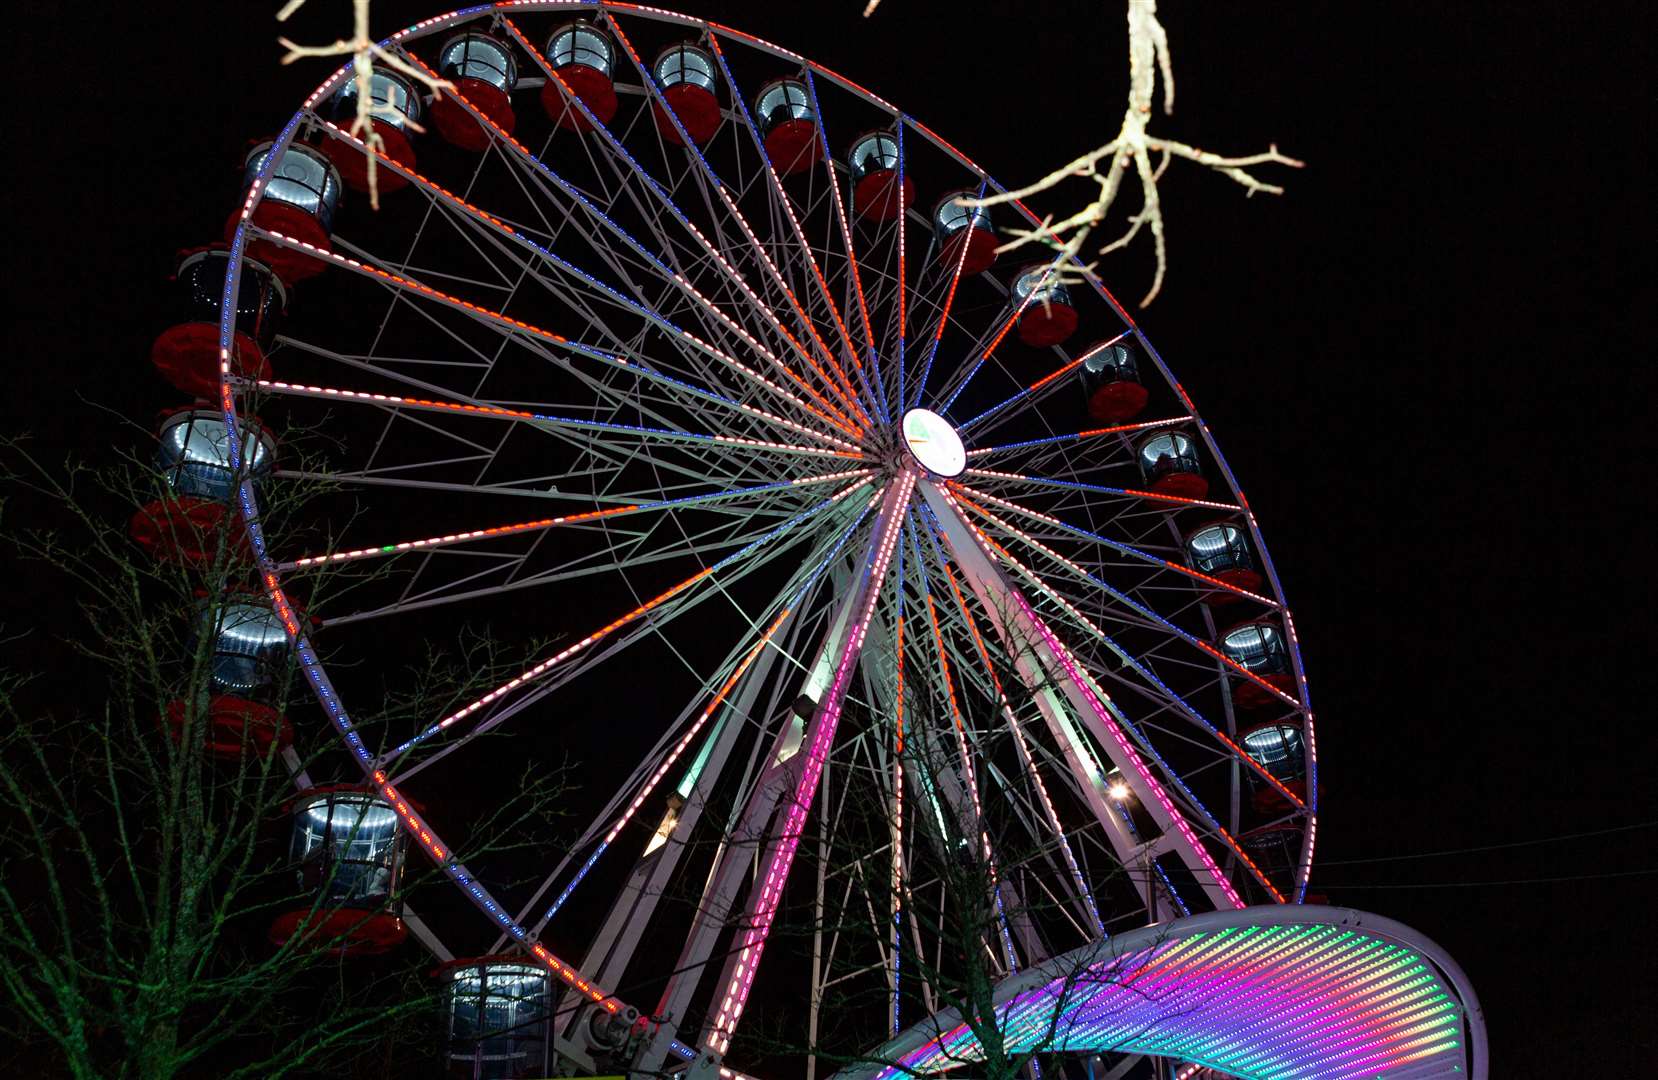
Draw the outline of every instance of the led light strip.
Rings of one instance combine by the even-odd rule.
[[[716,36],[710,33],[707,39],[732,91],[733,103],[740,109],[757,151],[763,162],[778,204],[782,209],[811,268],[849,357],[869,399],[871,408],[879,412],[879,405],[868,384],[866,373],[846,325],[793,207],[793,202],[788,196],[768,154],[764,143],[736,83]],[[813,114],[814,128],[821,130],[821,119]],[[698,149],[698,157],[706,160]]]
[[[784,335],[815,370],[816,365],[787,332],[775,315],[736,270],[704,236],[636,159],[632,157],[605,125],[599,121],[532,44],[510,21],[505,24],[548,77],[559,85],[570,103],[578,107],[595,131],[602,132],[608,144],[633,167],[633,171],[661,200],[670,213],[699,243],[708,257],[724,271],[726,276],[775,329]],[[797,373],[693,287],[682,275],[668,271],[673,279],[700,299],[706,309],[775,366],[783,371],[815,400],[837,418],[836,425],[858,439],[863,435],[857,424],[825,399]],[[642,72],[643,65],[619,27],[612,19],[609,24]],[[817,369],[825,384],[835,390],[835,385],[821,370]],[[514,142],[528,157],[530,152]],[[511,136],[502,136],[512,143]]]
[[[684,141],[684,148],[701,163],[716,192],[774,282],[783,291],[795,313],[823,353],[840,381],[833,380],[810,357],[809,353],[777,319],[773,319],[776,328],[828,386],[838,389],[837,396],[857,413],[863,423],[874,427],[874,422],[860,404],[855,390],[790,287],[730,195],[725,184],[717,175],[662,94],[618,24],[612,19],[610,23],[637,66],[648,91],[672,121]],[[712,35],[707,40],[734,90],[735,86]],[[749,119],[746,108],[738,98],[745,120]]]
[[[981,354],[956,387],[935,411],[944,414],[964,390],[971,380],[994,353],[1005,336],[1016,326],[1018,321],[1037,293],[1037,289],[1033,287],[1008,316],[985,350]]]
[[[1190,422],[1194,417],[1182,416],[1093,429],[1068,434],[1032,439],[1014,443],[978,448],[968,452],[966,456],[971,457],[1044,445],[1081,441],[1106,435],[1148,430]]]
[[[860,479],[816,506],[795,515],[740,549],[692,575],[543,661],[427,728],[414,738],[397,747],[388,757],[397,757],[526,683],[534,680],[565,660],[607,637],[615,631],[637,620],[691,587],[807,518],[825,510],[864,486],[868,480]]]
[[[461,95],[452,91],[451,95],[480,123],[488,127],[506,144],[512,147],[526,163],[603,222],[634,251],[657,268],[666,279],[681,281],[669,266],[600,210],[583,194],[552,171],[544,162]],[[827,413],[798,398],[784,388],[760,375],[711,344],[664,320],[647,309],[640,309],[642,313],[726,364],[773,390],[811,414],[856,438],[861,436],[833,407]],[[699,292],[689,290],[706,311],[722,320],[728,319],[710,300]],[[781,365],[795,383],[815,396],[815,392],[786,365]],[[619,297],[615,292],[582,271],[571,269],[577,274]],[[534,57],[538,54],[519,33],[521,41]],[[425,67],[417,57],[406,53],[412,63]],[[556,262],[563,263],[544,249],[539,249]],[[522,233],[512,233],[515,238],[528,242]],[[549,68],[549,77],[562,82]],[[508,20],[503,20],[510,29],[516,30]],[[618,147],[625,157],[627,152]]]
[[[997,694],[999,704],[1013,734],[1018,751],[1038,794],[1050,826],[1053,830],[1069,869],[1090,914],[1095,932],[1103,938],[1107,935],[1093,894],[1088,887],[1044,782],[1039,774],[1034,756],[1029,749],[1023,729],[1012,708],[989,656],[987,647],[967,606],[964,595],[949,564],[941,559],[941,563],[963,620],[967,623],[978,654]]]
[[[489,418],[523,419],[540,424],[625,435],[642,436],[705,444],[710,443],[816,456],[858,460],[864,456],[859,449],[841,450],[726,435],[716,435],[631,424],[615,423],[452,403],[448,403],[298,384],[260,380],[260,384],[279,392],[309,396],[354,399],[440,411],[457,411]]]
[[[659,775],[653,778],[574,876],[536,925],[537,932],[551,920],[638,808],[649,792],[662,779]],[[766,632],[765,639],[769,640],[790,610],[796,609],[822,574],[838,556],[848,540],[860,527],[872,508],[872,502],[846,528],[806,579],[771,629]],[[674,759],[681,755],[696,733],[694,728],[672,752],[666,766],[671,766]],[[718,704],[717,699],[695,724],[699,729]],[[741,664],[744,670],[760,652],[758,644],[753,654]],[[741,671],[721,690],[718,696],[722,700]]]
[[[857,469],[794,479],[776,483],[693,496],[685,496],[649,503],[627,505],[539,520],[473,530],[412,541],[393,543],[315,556],[309,556],[276,565],[279,571],[315,565],[391,555],[413,550],[434,548],[479,539],[509,535],[603,518],[659,509],[679,508],[850,478],[873,475],[872,469]]]
[[[1105,590],[1114,600],[1127,606],[1139,614],[1157,623],[1182,640],[1215,658],[1238,674],[1252,681],[1296,708],[1300,707],[1299,701],[1283,692],[1240,663],[1228,657],[1212,646],[1181,629],[1158,614],[1119,592],[1075,563],[989,511],[961,497],[960,501],[1000,528],[1017,537],[1033,548],[1069,569],[1075,574]]]
[[[1179,705],[1181,711],[1203,725],[1241,760],[1279,790],[1296,808],[1304,807],[1305,803],[1230,739],[1212,725],[1162,682],[1136,658],[1124,651],[1095,624],[1049,586],[1029,568],[962,516],[962,521],[987,554],[998,555],[1034,587],[1053,600],[1082,625],[1092,632],[1129,665]],[[1134,732],[1138,742],[1199,812],[1207,824],[1279,904],[1288,901],[1242,846],[1196,796],[1144,735],[1123,714],[1112,712],[1120,722]],[[1156,868],[1177,904],[1186,909],[1161,867]],[[1125,822],[1134,833],[1133,822],[1123,812]],[[955,506],[957,502],[945,491],[946,498]]]
[[[1240,512],[1240,507],[1227,504],[1135,489],[1127,489],[985,469],[971,468],[965,471],[966,475],[1016,481],[1042,486],[1049,486],[1194,506],[1210,508],[1231,513]]]
[[[1102,725],[1110,735],[1192,850],[1228,901],[1238,908],[1247,906],[1215,862],[1164,789],[1151,774],[1149,768],[1109,711],[1101,703],[1088,680],[1084,679],[1077,663],[1031,606],[1020,591],[1009,584],[1006,588]],[[995,555],[980,532],[963,516],[958,502],[947,489],[939,488],[939,492],[961,518],[987,555],[994,559]]]
[[[607,297],[669,333],[693,344],[697,349],[752,378],[807,411],[814,411],[787,389],[764,378],[720,350],[696,337],[656,312],[568,262],[523,233],[379,151],[371,150],[364,142],[326,119],[320,121],[331,136],[352,145],[366,155],[373,154],[381,165],[424,188],[567,273],[579,277]],[[573,344],[571,348],[584,355],[629,368],[657,381],[668,383],[706,400],[710,400],[812,437],[852,448],[852,444],[817,429],[664,374],[640,362],[629,363],[601,350]],[[411,398],[411,403],[432,404]]]
[[[1238,588],[1222,580],[1091,532],[1079,528],[1060,519],[952,480],[944,483],[966,501],[968,496],[1061,529],[1078,537],[1102,544],[1120,553],[1155,566],[1174,570],[1186,576],[1275,609],[1280,607],[1277,601],[1265,596]]]
[[[880,391],[880,403],[884,418],[890,421],[884,382],[880,376],[877,345],[865,293],[861,283],[861,273],[849,224],[840,190],[840,181],[834,170],[835,156],[827,141],[827,132],[817,98],[812,67],[808,66],[806,72],[806,83],[818,129],[818,136],[822,150],[822,162],[827,173],[828,187],[845,249],[862,320],[875,384]]]
[[[1022,390],[959,425],[958,431],[964,431],[986,418],[1006,407],[1038,391],[1077,368],[1101,351],[1120,342],[1129,335],[1130,331],[1124,331],[1116,336],[1094,346],[1081,355],[1069,361]]]
[[[1079,950],[1086,973],[1080,980],[1059,979],[1019,993],[999,1007],[1008,1052],[1035,1050],[1072,1053],[1105,1050],[1173,1057],[1185,1061],[1178,1077],[1193,1078],[1203,1067],[1252,1080],[1352,1080],[1379,1075],[1422,1078],[1465,1073],[1467,1064],[1462,1043],[1462,1009],[1419,952],[1367,933],[1326,924],[1255,924],[1193,933],[1091,961]],[[983,1050],[964,1023],[943,1031],[932,1030],[923,1045],[869,1076],[933,1075],[984,1058]]]
[[[975,218],[970,211],[967,223],[956,235],[961,238],[961,250],[958,254],[942,310],[914,396],[910,403],[912,407],[918,406],[924,393],[942,337],[946,331],[949,317],[970,246],[970,236]],[[982,180],[976,198],[983,198],[985,186]]]
[[[1220,731],[1200,713],[1164,683],[1134,656],[1123,649],[1097,624],[1003,546],[968,521],[969,527],[983,546],[993,550],[1009,565],[1015,568],[1025,580],[1059,606],[1079,624],[1104,643],[1122,660],[1176,703],[1181,712],[1212,733],[1222,737]],[[963,497],[960,501],[981,514],[986,513]],[[1286,793],[1300,806],[1300,801],[1285,789]],[[1004,524],[992,515],[984,515],[999,524]],[[1234,750],[1242,751],[1229,742]]]
[[[743,1011],[802,832],[802,827],[837,728],[844,694],[867,633],[895,547],[901,534],[908,500],[916,482],[916,475],[907,469],[899,475],[882,523],[879,544],[871,561],[863,608],[852,628],[831,685],[819,707],[819,714],[792,801],[788,806],[779,837],[754,898],[750,903],[748,930],[744,931],[730,982],[723,991],[708,1046],[723,1055]]]

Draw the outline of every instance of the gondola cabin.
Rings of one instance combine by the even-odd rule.
[[[157,371],[177,388],[193,396],[217,401],[220,383],[220,321],[225,284],[230,266],[230,254],[221,247],[186,252],[173,278],[173,304],[178,322],[161,333],[151,346],[151,360]],[[250,259],[243,262],[238,287],[230,361],[231,375],[252,379],[268,377],[267,353],[287,304],[287,289],[265,264]]]
[[[1097,345],[1084,354],[1081,366],[1081,379],[1085,394],[1088,414],[1094,419],[1107,424],[1119,424],[1138,416],[1148,401],[1148,392],[1141,383],[1134,353],[1126,344]]]
[[[1049,262],[1026,267],[1014,281],[1011,300],[1015,307],[1018,333],[1021,340],[1030,347],[1047,348],[1060,344],[1074,333],[1078,324],[1078,314],[1071,301],[1068,288],[1058,279],[1058,270]]]
[[[329,238],[342,190],[341,175],[324,152],[302,143],[290,143],[271,173],[250,218],[253,225],[324,253],[330,251]],[[254,236],[246,244],[245,254],[268,268],[284,282],[292,284],[318,275],[326,268],[327,262],[304,250]],[[266,164],[275,143],[267,142],[255,146],[245,160],[243,191],[249,190]],[[231,243],[242,218],[240,209],[228,220],[224,238]]]
[[[1140,441],[1137,448],[1137,458],[1146,487],[1156,494],[1186,499],[1201,499],[1208,493],[1208,483],[1203,474],[1196,444],[1183,432],[1162,430],[1147,436]]]
[[[762,88],[756,99],[754,112],[768,159],[779,176],[788,176],[805,171],[822,160],[822,141],[807,85],[793,78],[775,80]]]
[[[657,128],[666,140],[673,145],[685,145],[684,137],[697,145],[705,144],[720,126],[722,115],[717,95],[714,60],[707,51],[687,42],[668,47],[659,55],[651,69],[660,91],[660,98],[652,104]],[[675,117],[684,130],[684,136],[674,122]]]
[[[932,220],[938,243],[938,263],[945,272],[951,274],[959,273],[964,277],[978,274],[988,269],[995,260],[998,243],[988,208],[961,206],[957,200],[975,198],[977,193],[969,188],[947,193],[935,206]]]
[[[594,122],[607,126],[617,113],[618,100],[613,83],[615,51],[609,37],[601,30],[586,22],[571,22],[554,31],[546,47],[545,57],[556,76],[548,78],[541,91],[541,101],[548,116],[564,129],[579,132],[593,131]]]
[[[1215,522],[1200,527],[1187,536],[1184,545],[1189,567],[1197,572],[1231,587],[1250,592],[1258,590],[1262,582],[1261,574],[1256,570],[1246,535],[1241,528],[1226,522]],[[1209,604],[1224,604],[1242,599],[1238,594],[1224,589],[1215,589],[1207,592],[1204,599]]]
[[[354,786],[315,788],[296,799],[292,806],[291,855],[297,869],[298,896],[273,922],[268,935],[274,945],[294,944],[335,953],[381,953],[399,945],[407,936],[398,893],[407,845],[397,812],[380,795]]]
[[[852,145],[847,156],[853,187],[853,205],[857,214],[866,220],[880,222],[892,220],[910,207],[914,200],[914,183],[907,173],[901,177],[901,158],[898,139],[893,131],[883,130],[864,133]]]
[[[257,482],[275,466],[275,444],[254,417],[242,418],[238,428],[241,440],[241,474],[232,462],[230,438],[223,414],[215,409],[191,406],[167,411],[161,419],[155,463],[164,487],[164,496],[138,509],[128,526],[133,539],[155,557],[168,561],[201,562],[210,558],[222,543],[244,543],[244,533],[233,529],[234,511],[231,502],[243,475]]]
[[[443,78],[454,84],[456,90],[435,96],[430,105],[431,121],[445,141],[462,149],[479,153],[487,148],[493,136],[491,127],[480,122],[460,103],[462,98],[504,133],[511,136],[517,122],[510,99],[518,78],[516,62],[507,44],[494,36],[478,32],[468,32],[449,38],[438,53],[438,70]]]
[[[212,689],[219,692],[246,695],[270,686],[289,656],[290,640],[280,617],[266,602],[249,595],[228,598],[220,604],[204,606],[199,619],[199,633],[213,644],[210,673]]]
[[[1234,674],[1234,699],[1241,707],[1255,709],[1282,702],[1267,686],[1286,694],[1290,693],[1294,686],[1287,645],[1282,631],[1273,623],[1265,621],[1251,621],[1235,626],[1221,637],[1221,651],[1225,656],[1257,678],[1260,682]]]
[[[500,1080],[549,1076],[550,1025],[553,999],[548,969],[521,956],[495,956],[452,961],[435,972],[442,982],[447,1026],[446,1075],[454,1080]]]
[[[1239,740],[1250,757],[1298,799],[1305,801],[1307,792],[1305,749],[1300,724],[1289,722],[1274,722],[1259,725],[1243,732]],[[1256,811],[1264,816],[1290,808],[1293,804],[1275,785],[1261,781],[1255,788],[1251,800]]]
[[[375,66],[368,82],[372,111],[371,128],[383,143],[377,150],[385,158],[410,171],[416,168],[416,157],[412,141],[422,116],[421,99],[412,82],[400,73]],[[369,154],[364,148],[349,140],[331,137],[322,146],[346,183],[355,190],[368,192]],[[336,126],[349,132],[358,115],[360,90],[354,77],[346,81],[334,95],[330,107]],[[377,161],[375,184],[380,193],[399,190],[409,183],[405,177]],[[370,133],[358,131],[355,138],[366,143]]]

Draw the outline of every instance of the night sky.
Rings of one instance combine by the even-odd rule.
[[[1654,1059],[1654,877],[1600,877],[1658,867],[1652,829],[1457,856],[1365,861],[1596,831],[1658,818],[1651,780],[1655,692],[1651,627],[1653,414],[1653,45],[1634,4],[1165,4],[1179,93],[1176,114],[1151,129],[1220,152],[1250,152],[1273,142],[1309,167],[1262,173],[1289,192],[1250,199],[1223,177],[1177,162],[1162,183],[1171,265],[1163,296],[1138,318],[1209,421],[1260,520],[1295,614],[1318,716],[1324,803],[1314,890],[1417,927],[1457,955],[1485,1001],[1498,1076],[1571,1076]],[[15,48],[9,131],[13,335],[7,430],[33,430],[45,456],[98,455],[134,436],[98,404],[141,422],[178,398],[148,367],[174,250],[211,240],[233,204],[245,141],[275,131],[327,68],[279,69],[274,5],[181,3],[111,9],[55,4],[35,10]],[[955,5],[887,0],[873,21],[859,18],[860,0],[768,5],[685,1],[679,9],[732,24],[801,51],[897,103],[1011,186],[1113,135],[1127,84],[1121,2]],[[1105,264],[1106,283],[1128,305],[1152,277],[1147,243]],[[344,0],[314,0],[296,35],[328,40],[349,27]],[[376,30],[386,32],[441,8],[377,0]],[[12,587],[23,611],[48,598]]]

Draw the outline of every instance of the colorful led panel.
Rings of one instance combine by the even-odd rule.
[[[1273,907],[1221,913],[1154,926],[1079,949],[1004,982],[995,998],[1009,1050],[1122,1052],[1168,1057],[1252,1080],[1467,1077],[1469,1031],[1484,1042],[1471,992],[1460,998],[1429,959],[1402,934],[1378,931],[1361,924],[1387,921],[1342,909]],[[983,1059],[982,1047],[959,1015],[948,1012],[911,1029],[871,1057],[884,1064],[845,1070],[836,1078],[862,1077],[884,1080],[910,1073],[942,1073]]]

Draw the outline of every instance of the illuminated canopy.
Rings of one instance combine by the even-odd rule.
[[[1482,1080],[1487,1074],[1483,1024],[1478,1002],[1461,971],[1438,947],[1395,921],[1343,908],[1307,905],[1255,907],[1202,915],[1136,930],[1044,962],[1005,980],[994,995],[1008,1048],[1015,1053],[1038,1045],[1054,1052],[1114,1051],[1172,1058],[1251,1080],[1466,1077]],[[870,1056],[870,1063],[842,1070],[834,1080],[884,1080],[907,1072],[942,1073],[982,1058],[978,1041],[956,1013],[947,1010],[909,1029]]]

